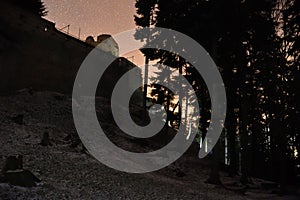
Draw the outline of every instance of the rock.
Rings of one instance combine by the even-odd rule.
[[[22,114],[20,114],[14,117],[11,117],[11,120],[15,123],[20,125],[24,125],[24,115]]]
[[[28,170],[25,170],[21,169],[23,170],[7,171],[4,175],[4,181],[12,185],[24,187],[32,187],[36,186],[38,182],[41,182],[33,173]]]
[[[9,156],[6,160],[5,164],[2,170],[2,174],[4,174],[8,171],[21,170],[23,169],[23,156],[21,155],[17,156]]]
[[[49,133],[48,132],[44,132],[42,139],[40,143],[40,145],[45,146],[52,146],[52,144],[50,140]]]
[[[27,187],[31,187],[36,186],[36,183],[41,182],[35,175],[28,170],[24,170],[23,167],[23,157],[24,156],[21,155],[17,156],[9,156],[6,160],[5,164],[2,170],[2,173],[0,177],[0,182],[3,182],[11,184],[16,186]]]

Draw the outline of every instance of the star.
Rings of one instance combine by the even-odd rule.
[[[135,24],[133,15],[135,14],[135,0],[66,0],[43,0],[48,10],[48,14],[45,18],[56,23],[56,28],[60,29],[66,26],[66,25],[70,25],[70,34],[77,36],[80,28],[81,34],[81,38],[79,39],[85,40],[89,35],[96,36],[102,34],[114,34],[131,29],[135,28]]]

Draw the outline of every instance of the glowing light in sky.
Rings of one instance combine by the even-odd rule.
[[[97,36],[106,33],[110,34],[114,34],[130,29],[135,28],[134,16],[135,12],[135,0],[43,0],[48,10],[48,14],[45,18],[56,23],[56,28],[61,28],[65,26],[70,25],[70,33],[77,36],[79,32],[79,27],[81,30],[81,39],[85,39],[88,35]]]
[[[95,37],[102,34],[111,34],[111,35],[135,28],[134,16],[136,11],[135,4],[135,0],[43,0],[48,11],[48,14],[45,18],[55,23],[58,30],[70,24],[70,33],[76,37],[80,36],[80,40],[84,40],[89,36],[93,36]],[[122,56],[126,57],[131,61],[140,66],[144,63],[144,58],[139,51],[136,51]]]

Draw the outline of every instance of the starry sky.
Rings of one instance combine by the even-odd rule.
[[[133,15],[135,14],[135,0],[43,0],[48,10],[48,14],[45,18],[56,23],[56,28],[61,28],[69,24],[70,24],[70,33],[76,36],[80,35],[79,34],[79,27],[81,30],[81,39],[85,39],[88,35],[96,36],[102,34],[114,34],[130,29],[135,28],[135,24]]]
[[[78,38],[80,28],[80,39],[85,40],[87,36],[93,36],[95,37],[101,34],[110,34],[112,35],[127,30],[136,28],[134,17],[136,11],[135,4],[135,0],[43,0],[48,11],[48,14],[45,18],[55,23],[58,30],[70,24],[69,33]],[[144,57],[138,50],[125,55],[121,55],[140,66],[144,64]],[[63,31],[67,31],[66,27]]]

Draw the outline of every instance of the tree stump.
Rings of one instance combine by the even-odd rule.
[[[24,187],[34,187],[39,182],[41,182],[35,175],[28,170],[24,170],[23,167],[23,156],[21,155],[19,156],[9,156],[6,160],[5,164],[2,170],[2,176],[1,181],[12,185]]]
[[[40,145],[45,146],[52,146],[52,144],[50,140],[49,133],[48,132],[44,132],[42,139],[40,143]]]

